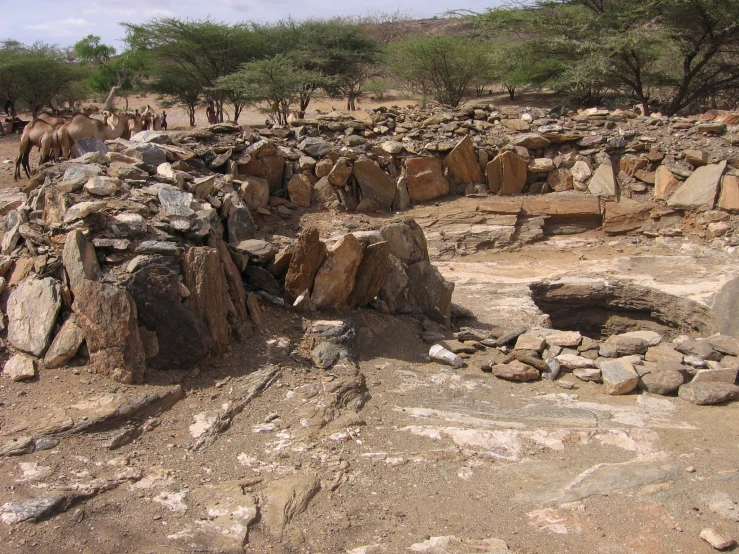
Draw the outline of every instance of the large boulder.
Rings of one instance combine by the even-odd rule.
[[[299,236],[297,244],[293,252],[285,279],[285,300],[292,304],[298,296],[307,289],[312,290],[316,273],[327,256],[326,245],[320,239],[318,230],[310,227]]]
[[[218,249],[206,247],[195,247],[189,249],[185,257],[183,265],[185,279],[185,283],[190,293],[189,299],[191,308],[196,315],[205,322],[217,352],[224,352],[230,343],[230,327],[228,321],[229,303],[228,286],[222,266]]]
[[[287,188],[289,194],[290,200],[299,206],[307,208],[310,207],[313,188],[313,184],[309,175],[302,173],[295,173],[290,179],[288,183]]]
[[[96,373],[106,375],[119,382],[126,383],[142,383],[145,369],[145,354],[144,347],[139,335],[136,305],[131,295],[125,290],[86,279],[80,286],[74,300],[73,309],[78,315],[90,355],[90,365]]]
[[[726,168],[727,163],[725,160],[717,164],[712,164],[697,168],[679,188],[674,193],[667,201],[668,206],[680,209],[705,210],[713,209],[721,178]]]
[[[188,305],[184,304],[181,294],[183,285],[174,271],[164,265],[152,264],[134,273],[128,288],[136,303],[140,323],[147,329],[156,333],[159,345],[159,353],[148,362],[156,369],[189,369],[205,359],[213,348],[214,343],[203,320],[198,317]]]
[[[443,174],[441,160],[435,157],[426,156],[426,157],[407,158],[406,162],[407,186],[410,200],[415,201],[426,201],[449,194],[449,182]]]
[[[352,234],[346,234],[329,251],[326,259],[317,272],[311,299],[316,308],[343,308],[354,286],[355,277],[362,258],[362,245]]]
[[[240,194],[243,201],[248,208],[255,209],[268,206],[270,191],[270,185],[267,179],[256,176],[248,175],[242,178],[243,182],[240,188]]]
[[[379,234],[382,240],[389,242],[390,252],[404,263],[409,264],[429,259],[427,243],[423,231],[413,218],[407,218],[397,222],[391,223],[381,228]]]
[[[500,154],[487,164],[486,170],[489,190],[492,193],[497,193],[501,195],[512,195],[521,193],[526,183],[528,169],[527,168],[527,163],[513,152],[507,151]]]
[[[396,182],[373,161],[368,159],[359,159],[354,166],[354,174],[359,184],[363,198],[371,198],[376,200],[381,209],[385,211],[391,211],[397,191]]]
[[[465,184],[482,184],[485,180],[476,155],[472,141],[469,136],[465,136],[445,158],[445,163],[451,173],[461,182]]]
[[[46,351],[62,303],[59,283],[52,278],[48,277],[43,279],[29,279],[20,284],[10,295],[7,302],[8,332],[7,338],[11,346],[17,349],[39,357]]]
[[[389,256],[389,268],[384,281],[377,296],[384,307],[389,313],[403,313],[409,311],[411,306],[411,302],[409,298],[409,286],[410,280],[407,273],[407,266],[399,259],[391,253]]]

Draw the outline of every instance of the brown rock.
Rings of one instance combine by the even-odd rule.
[[[304,207],[310,207],[313,188],[313,184],[309,176],[303,173],[293,174],[287,186],[288,192],[290,196],[290,200],[299,206]]]
[[[355,277],[362,258],[362,246],[353,234],[347,234],[340,239],[331,249],[316,275],[311,299],[316,308],[341,308],[345,306],[346,301],[354,287]]]
[[[228,322],[229,302],[228,287],[218,250],[214,248],[202,247],[192,247],[187,253],[183,264],[184,268],[185,284],[190,292],[189,300],[192,311],[205,322],[217,352],[223,352],[230,343],[230,330]]]
[[[653,394],[664,395],[669,395],[675,393],[684,382],[684,378],[681,372],[674,370],[658,370],[641,376],[638,385],[639,388]]]
[[[263,318],[261,308],[259,304],[259,296],[254,293],[250,293],[247,298],[247,303],[249,310],[249,315],[253,324],[257,328],[261,328],[263,325]]]
[[[227,283],[229,295],[233,306],[235,310],[235,314],[237,321],[246,321],[247,316],[246,305],[246,293],[240,272],[233,260],[226,244],[222,239],[214,239],[214,245],[218,251]]]
[[[109,376],[116,381],[124,383],[143,383],[145,364],[145,356],[144,347],[139,335],[136,305],[132,297],[127,291],[93,281],[85,280],[80,285],[72,307],[79,317],[79,323],[83,331],[90,355],[90,367],[97,373]]]
[[[291,304],[305,289],[312,290],[316,273],[327,256],[326,246],[320,239],[317,228],[310,228],[300,235],[289,265],[285,280],[285,300]]]
[[[718,204],[718,207],[725,210],[735,212],[739,211],[739,177],[732,175],[725,175],[722,179],[721,191]]]
[[[424,157],[408,158],[406,161],[407,184],[410,200],[415,201],[425,201],[449,194],[449,182],[443,174],[441,160],[435,157]]]
[[[708,156],[706,152],[699,150],[686,150],[684,153],[685,161],[689,163],[695,167],[703,166],[708,163]]]
[[[513,152],[507,151],[499,155],[487,164],[486,170],[489,190],[492,193],[497,193],[501,195],[512,195],[521,193],[526,183],[527,173],[528,172],[527,163]]]
[[[264,178],[251,175],[241,176],[243,182],[240,188],[240,195],[246,206],[252,209],[256,209],[260,207],[264,207],[268,205],[270,192],[270,186],[267,180]]]
[[[459,179],[463,184],[483,184],[485,180],[479,165],[472,141],[469,136],[465,136],[445,158],[445,162],[451,173]]]
[[[338,159],[327,176],[330,183],[334,186],[344,186],[347,182],[352,173],[352,168],[351,161],[347,158],[343,157]]]
[[[554,192],[561,192],[574,189],[574,179],[572,174],[569,169],[562,168],[560,169],[556,169],[548,173],[547,182]]]
[[[388,242],[379,242],[366,247],[356,274],[354,286],[347,301],[348,305],[352,308],[366,306],[377,296],[384,282],[390,267],[390,246]]]
[[[680,182],[666,166],[662,165],[657,170],[655,174],[655,183],[654,196],[656,200],[665,200],[670,197],[675,190],[680,186]]]
[[[627,156],[622,157],[619,163],[619,170],[627,173],[630,177],[634,177],[637,171],[646,168],[649,162],[646,159],[629,155],[625,155]]]
[[[282,188],[282,180],[285,163],[285,159],[279,154],[265,156],[261,155],[256,159],[250,159],[246,164],[239,164],[239,173],[264,178],[267,182],[269,186],[269,190],[273,192]]]
[[[507,364],[500,364],[492,366],[492,373],[498,378],[511,381],[522,382],[539,380],[540,374],[538,370],[517,360],[515,360]]]

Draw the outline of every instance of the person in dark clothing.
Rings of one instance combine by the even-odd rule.
[[[161,128],[164,130],[168,129],[167,128],[167,115],[165,110],[163,110],[161,116]]]
[[[210,125],[213,125],[217,123],[217,118],[214,105],[212,100],[208,102],[208,106],[206,110],[208,121]]]

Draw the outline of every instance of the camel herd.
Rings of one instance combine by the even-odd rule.
[[[14,180],[18,180],[22,168],[30,178],[30,153],[34,146],[38,147],[40,152],[39,165],[49,161],[69,158],[75,141],[84,138],[97,138],[103,141],[121,138],[128,139],[135,134],[146,129],[157,130],[161,128],[160,116],[148,106],[143,112],[126,112],[119,114],[103,112],[103,120],[90,117],[97,109],[87,109],[70,117],[58,117],[48,114],[41,114],[26,126],[21,137],[19,152],[15,162]]]

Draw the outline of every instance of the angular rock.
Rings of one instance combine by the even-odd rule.
[[[515,360],[507,364],[497,364],[492,367],[492,373],[498,378],[506,380],[519,382],[534,381],[540,379],[540,372],[534,368],[517,360]]]
[[[228,287],[217,248],[195,247],[188,250],[183,265],[185,280],[185,284],[191,293],[189,299],[191,308],[196,315],[205,322],[210,335],[213,340],[215,351],[224,352],[230,343],[230,327],[228,322],[229,302]]]
[[[727,162],[723,161],[717,164],[712,164],[697,168],[693,173],[675,192],[667,201],[668,206],[680,209],[707,210],[713,209],[716,199],[716,197],[721,178],[726,168]]]
[[[609,163],[603,163],[598,167],[590,181],[588,188],[590,193],[605,200],[617,200],[618,196],[618,187],[613,168]]]
[[[373,161],[366,159],[360,159],[354,165],[354,173],[360,187],[363,197],[368,198],[372,198],[377,201],[383,211],[391,211],[397,191],[396,185],[392,178],[385,172]]]
[[[309,228],[298,237],[298,241],[290,261],[289,267],[285,279],[285,300],[291,305],[299,295],[307,289],[312,291],[316,273],[324,261],[327,255],[326,245],[320,239],[317,228]]]
[[[631,363],[623,359],[618,359],[614,360],[610,360],[600,363],[601,376],[604,384],[606,393],[610,395],[621,395],[626,394],[632,391],[637,387],[639,380],[639,376],[633,367]]]
[[[556,192],[562,192],[574,189],[574,179],[572,174],[569,169],[562,168],[551,171],[548,175],[547,182],[552,190]]]
[[[183,304],[178,290],[182,285],[174,271],[164,265],[152,264],[134,273],[128,288],[136,302],[140,322],[150,331],[155,332],[159,343],[159,352],[154,358],[149,360],[150,365],[157,369],[190,369],[207,357],[213,348],[214,343],[203,320],[198,317],[187,304]]]
[[[101,139],[94,137],[83,137],[75,141],[72,148],[72,155],[74,158],[78,158],[88,153],[96,152],[104,155],[108,153],[109,149],[105,143]]]
[[[42,356],[46,350],[62,303],[59,283],[52,278],[48,277],[43,279],[29,279],[20,284],[10,295],[7,303],[8,333],[7,337],[8,341],[14,348],[38,357]]]
[[[310,207],[313,189],[313,183],[308,175],[301,173],[297,173],[293,175],[288,183],[287,188],[290,198],[290,200],[299,206],[307,208]]]
[[[485,182],[474,148],[472,141],[469,136],[465,136],[446,157],[444,161],[450,172],[461,182],[465,184],[480,184]]]
[[[500,154],[487,164],[486,168],[488,188],[491,193],[496,193],[503,196],[520,194],[525,186],[527,177],[528,169],[526,162],[513,152],[507,151]]]
[[[326,155],[332,148],[331,144],[323,139],[311,137],[308,137],[298,144],[298,148],[314,158],[320,158]]]
[[[581,369],[586,369],[594,367],[594,363],[591,359],[573,354],[561,354],[556,356],[556,360],[565,368],[570,370]]]
[[[250,260],[258,264],[264,264],[270,262],[275,256],[277,252],[277,248],[272,244],[266,241],[258,239],[251,239],[233,243],[230,245],[236,252],[248,255]]]
[[[119,162],[112,162],[108,169],[108,176],[116,178],[122,181],[125,180],[134,180],[143,181],[148,179],[149,175],[147,172],[133,165]]]
[[[270,190],[270,186],[267,180],[261,177],[248,175],[242,177],[243,184],[240,187],[240,195],[245,205],[249,208],[254,209],[267,206],[269,202]]]
[[[390,252],[404,263],[409,264],[422,261],[426,261],[429,259],[427,242],[423,231],[417,223],[412,218],[407,218],[399,222],[386,225],[380,229],[378,240],[383,240],[387,241],[390,247]]]
[[[77,290],[84,280],[100,281],[102,273],[96,257],[95,249],[92,243],[90,243],[81,231],[75,230],[67,234],[62,255],[63,262],[71,290],[75,295]]]
[[[151,143],[144,144],[137,144],[121,152],[125,155],[139,158],[146,164],[156,167],[166,162],[166,153],[164,149]]]
[[[719,368],[717,369],[703,369],[698,371],[691,382],[694,383],[717,383],[736,384],[738,369],[724,368]]]
[[[311,195],[313,203],[327,205],[337,200],[336,188],[331,184],[327,177],[323,177],[314,184]]]
[[[388,313],[403,313],[409,309],[410,301],[408,297],[409,293],[409,278],[407,272],[407,266],[392,253],[389,256],[390,266],[384,282],[378,294],[378,298],[386,305]]]
[[[514,348],[517,350],[529,350],[541,353],[544,349],[546,345],[545,339],[542,335],[534,333],[524,333],[518,337]]]
[[[35,358],[22,353],[17,353],[8,359],[3,368],[3,375],[10,378],[14,381],[20,381],[33,378],[36,374]]]
[[[145,355],[138,331],[137,311],[133,298],[127,291],[93,281],[85,280],[80,286],[74,300],[73,308],[79,317],[79,323],[83,331],[90,355],[90,365],[96,373],[106,375],[119,382],[126,383],[142,383],[145,367]]]
[[[729,549],[737,544],[735,540],[726,538],[714,529],[710,528],[707,528],[702,530],[699,536],[708,543],[715,549],[721,551]]]
[[[612,346],[617,356],[627,356],[635,354],[646,354],[649,345],[645,339],[635,336],[617,335],[611,335],[604,343]]]
[[[107,207],[106,201],[87,201],[75,204],[66,211],[63,219],[64,223],[69,223],[78,219],[82,219],[94,213],[98,213]]]
[[[343,157],[338,159],[331,170],[328,174],[327,177],[330,183],[334,186],[340,187],[345,185],[352,173],[352,168],[351,161],[347,158]]]
[[[451,300],[455,285],[443,278],[437,268],[427,261],[421,261],[408,266],[409,290],[409,297],[423,312],[427,317],[447,327],[451,327]]]
[[[739,356],[739,341],[733,337],[722,335],[716,335],[706,338],[713,348],[713,349],[723,354],[730,356]]]
[[[684,377],[681,372],[674,370],[659,370],[640,376],[639,384],[639,388],[653,394],[664,395],[670,395],[676,392],[684,382]]]
[[[390,267],[390,248],[388,242],[380,242],[366,246],[361,261],[356,273],[354,286],[347,300],[348,306],[352,308],[366,306],[377,296],[384,282]]]
[[[665,165],[662,165],[656,169],[654,196],[656,200],[666,200],[679,188],[681,183]]]
[[[600,369],[594,368],[579,368],[572,371],[574,376],[583,381],[601,382],[601,373]]]
[[[739,177],[732,175],[726,175],[722,177],[721,191],[717,207],[727,211],[735,212],[739,212]]]
[[[347,234],[342,237],[331,249],[316,275],[311,299],[314,305],[319,309],[344,307],[349,296],[354,286],[355,277],[362,258],[362,246],[353,234]]]
[[[548,346],[573,347],[578,347],[582,341],[582,335],[577,331],[557,331],[557,332],[546,334],[545,339]]]
[[[739,319],[736,314],[739,313],[739,277],[736,277],[725,284],[716,295],[714,301],[712,311],[718,325],[721,334],[739,339]]]
[[[52,342],[44,358],[44,368],[51,369],[62,366],[76,354],[84,340],[84,333],[82,328],[79,324],[79,319],[77,314],[72,313],[64,323]]]
[[[678,391],[678,396],[682,399],[697,405],[710,405],[719,404],[739,398],[739,386],[723,383],[717,383],[705,382],[703,383],[690,383],[682,385]]]
[[[407,184],[409,197],[411,201],[426,201],[449,194],[449,182],[443,174],[441,160],[435,157],[422,157],[410,158],[406,159]]]
[[[555,169],[554,162],[551,158],[537,158],[530,161],[528,165],[528,171],[531,173],[548,173]]]
[[[272,535],[276,538],[281,538],[286,528],[295,517],[305,511],[312,498],[317,494],[321,487],[320,481],[316,475],[308,472],[302,472],[297,474],[286,477],[270,482],[263,492],[263,520]]]
[[[84,189],[85,191],[94,196],[102,196],[102,197],[115,195],[121,187],[121,181],[115,178],[102,176],[91,177],[85,184]]]
[[[580,160],[575,163],[571,170],[574,180],[583,183],[587,181],[592,175],[592,171],[589,165],[584,161]]]
[[[429,351],[429,357],[433,360],[439,363],[452,366],[454,368],[460,368],[464,366],[464,361],[454,353],[438,344],[434,344]]]
[[[227,282],[229,295],[235,312],[236,321],[246,321],[247,316],[246,303],[247,296],[241,274],[232,257],[224,241],[220,239],[211,240],[211,243],[218,250],[224,272]],[[151,357],[157,356],[155,354]]]
[[[511,143],[515,146],[522,146],[531,150],[534,150],[544,148],[550,145],[550,141],[541,135],[536,133],[524,133],[522,134],[514,135],[511,139]]]
[[[238,206],[232,206],[229,212],[227,220],[228,242],[231,243],[238,242],[252,238],[256,232],[256,227],[248,208],[245,206],[242,205]]]

